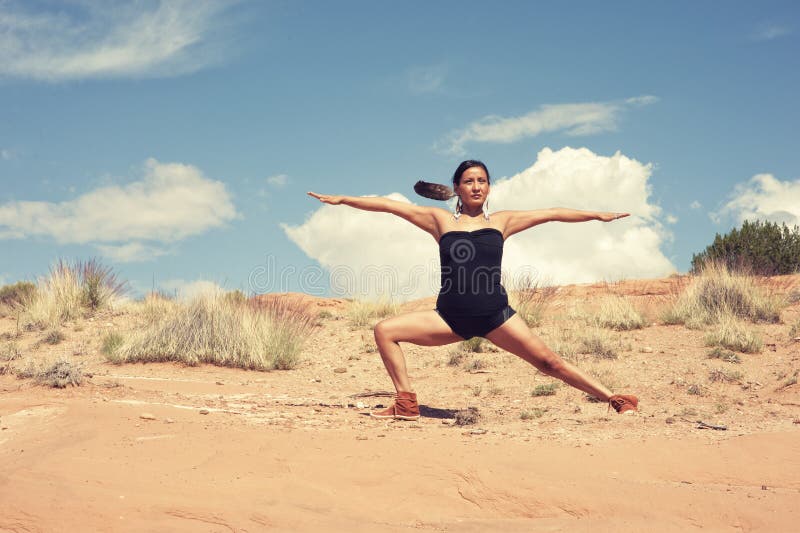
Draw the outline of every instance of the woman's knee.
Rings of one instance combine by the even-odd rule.
[[[379,322],[375,325],[373,329],[374,335],[376,342],[379,342],[387,340],[391,340],[391,326],[389,323],[389,319],[386,319]]]
[[[539,368],[545,373],[552,376],[558,376],[563,374],[566,369],[563,359],[555,353],[549,353],[539,358],[540,364]]]

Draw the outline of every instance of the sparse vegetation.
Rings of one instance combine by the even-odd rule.
[[[469,408],[460,410],[455,413],[454,421],[455,425],[462,426],[469,425],[473,425],[477,423],[481,420],[482,416],[479,411],[477,407],[467,407]]]
[[[601,327],[621,331],[640,329],[646,324],[645,320],[627,298],[616,295],[612,295],[604,298],[601,302],[600,307],[594,318],[597,325]]]
[[[485,342],[483,338],[479,337],[473,337],[473,338],[459,342],[460,349],[464,352],[471,353],[482,353],[487,351]]]
[[[45,334],[42,339],[41,342],[52,345],[56,345],[62,342],[66,338],[64,334],[60,330],[56,329],[52,329]]]
[[[475,357],[465,366],[465,370],[472,372],[484,369],[487,367],[486,363],[482,359]]]
[[[284,299],[259,300],[254,303],[241,304],[217,295],[204,295],[184,304],[177,304],[172,312],[132,336],[111,354],[106,354],[109,360],[116,363],[133,362],[175,361],[190,365],[204,363],[258,370],[290,369],[296,366],[301,348],[313,325],[314,317],[303,308]]]
[[[525,410],[520,413],[520,419],[524,421],[528,420],[541,418],[548,410],[547,408],[534,408],[530,410]]]
[[[535,397],[548,396],[555,395],[558,387],[558,383],[554,382],[553,383],[543,384],[538,385],[532,390],[531,395]]]
[[[353,327],[372,327],[377,320],[396,315],[398,311],[397,305],[388,301],[353,300],[350,304],[347,310],[347,315],[350,322]]]
[[[718,369],[710,371],[708,380],[711,382],[736,383],[741,381],[743,377],[743,373],[736,371],[732,371],[724,369]]]
[[[790,328],[789,333],[789,337],[792,341],[793,340],[798,337],[800,337],[800,318],[798,318],[798,319]]]
[[[706,392],[704,387],[699,384],[690,384],[687,388],[687,394],[701,396],[705,395]]]
[[[17,377],[23,379],[33,379],[37,384],[49,386],[55,388],[64,388],[68,386],[80,386],[83,382],[85,375],[81,364],[76,364],[66,359],[62,359],[43,366],[38,366],[35,362],[31,361],[21,370],[17,372]]]
[[[709,358],[718,359],[726,362],[735,363],[741,363],[741,359],[735,352],[723,348],[718,346],[713,349],[707,353]]]
[[[740,273],[734,273],[724,266],[709,263],[698,273],[690,284],[661,317],[666,324],[683,324],[691,328],[701,328],[706,325],[714,324],[731,317],[736,317],[756,322],[764,322],[775,323],[780,321],[780,310],[784,304],[783,299],[775,295],[767,294],[757,286],[753,277]]]
[[[541,325],[544,314],[558,290],[557,287],[540,284],[540,281],[530,274],[525,274],[512,281],[512,290],[510,296],[512,306],[529,327],[537,327]]]
[[[619,343],[613,341],[609,334],[605,331],[596,327],[588,327],[581,331],[578,337],[578,342],[577,351],[580,353],[592,354],[601,359],[616,359],[618,356]]]
[[[452,351],[451,350],[447,365],[456,367],[462,364],[465,356],[464,356],[463,352],[455,350],[457,351]]]
[[[12,342],[7,342],[0,351],[0,361],[7,362],[17,360],[20,356],[20,351],[16,343]]]
[[[335,316],[333,313],[327,310],[323,310],[318,313],[317,318],[321,320],[333,319]]]
[[[747,329],[737,320],[733,318],[724,318],[718,325],[716,329],[706,335],[705,341],[707,346],[718,346],[744,353],[758,353],[762,350],[763,342],[760,336],[757,332]]]

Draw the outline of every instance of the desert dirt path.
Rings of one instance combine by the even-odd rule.
[[[197,531],[242,532],[267,531],[665,531],[792,531],[800,519],[800,439],[797,431],[734,435],[700,430],[702,437],[643,436],[625,430],[639,424],[635,417],[614,417],[609,424],[623,437],[595,441],[585,438],[558,441],[511,439],[497,432],[471,434],[468,428],[445,427],[439,418],[424,418],[417,424],[372,421],[357,409],[337,408],[322,410],[282,403],[240,404],[200,415],[200,393],[214,391],[213,386],[187,382],[180,389],[182,402],[147,389],[148,380],[128,380],[139,388],[120,387],[105,389],[94,386],[65,391],[15,386],[11,381],[0,399],[0,531]],[[308,412],[327,418],[326,427],[311,424]],[[154,415],[155,421],[140,418],[144,412]]]

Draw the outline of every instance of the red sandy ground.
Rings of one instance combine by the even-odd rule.
[[[406,531],[410,529],[442,531],[797,531],[800,518],[800,385],[784,385],[800,364],[800,343],[788,337],[789,325],[800,319],[800,302],[785,309],[782,324],[757,326],[767,345],[761,354],[743,355],[739,365],[708,359],[702,332],[664,324],[617,334],[630,346],[613,362],[580,355],[579,367],[613,377],[617,390],[638,393],[642,402],[639,416],[618,416],[564,386],[554,396],[532,397],[532,387],[552,381],[506,352],[477,353],[488,369],[476,374],[447,364],[453,346],[437,348],[406,346],[409,368],[423,406],[423,418],[417,423],[376,421],[364,414],[387,398],[352,395],[391,388],[377,353],[369,353],[371,331],[350,328],[344,315],[345,301],[313,299],[311,305],[334,314],[323,320],[306,346],[302,364],[293,371],[262,373],[207,366],[189,368],[174,364],[110,365],[98,351],[103,334],[132,328],[130,316],[111,314],[65,327],[67,340],[56,346],[35,346],[42,332],[26,332],[17,341],[25,359],[64,356],[83,362],[93,375],[83,386],[56,391],[4,374],[0,380],[0,531],[28,532],[45,531]],[[611,291],[637,298],[642,307],[659,305],[682,279],[561,288],[549,314],[555,316],[572,303]],[[484,417],[475,425],[455,426],[451,414],[468,406],[477,406]],[[709,371],[721,368],[739,370],[744,376],[736,383],[710,382]],[[772,280],[779,290],[795,290],[797,278]],[[15,321],[0,318],[0,333],[13,333]],[[726,431],[698,428],[697,420],[728,427]],[[428,300],[407,304],[404,309],[431,308]],[[689,384],[702,385],[703,395],[688,394]],[[520,413],[533,411],[542,416],[523,420]],[[553,319],[550,326],[561,327],[569,322]]]

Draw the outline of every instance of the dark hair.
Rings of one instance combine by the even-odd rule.
[[[487,183],[491,180],[489,172],[486,166],[483,162],[476,160],[466,160],[459,165],[454,173],[452,181],[454,188],[460,184],[460,180],[463,173],[468,169],[474,167],[479,167],[483,169],[486,173],[487,177]]]

